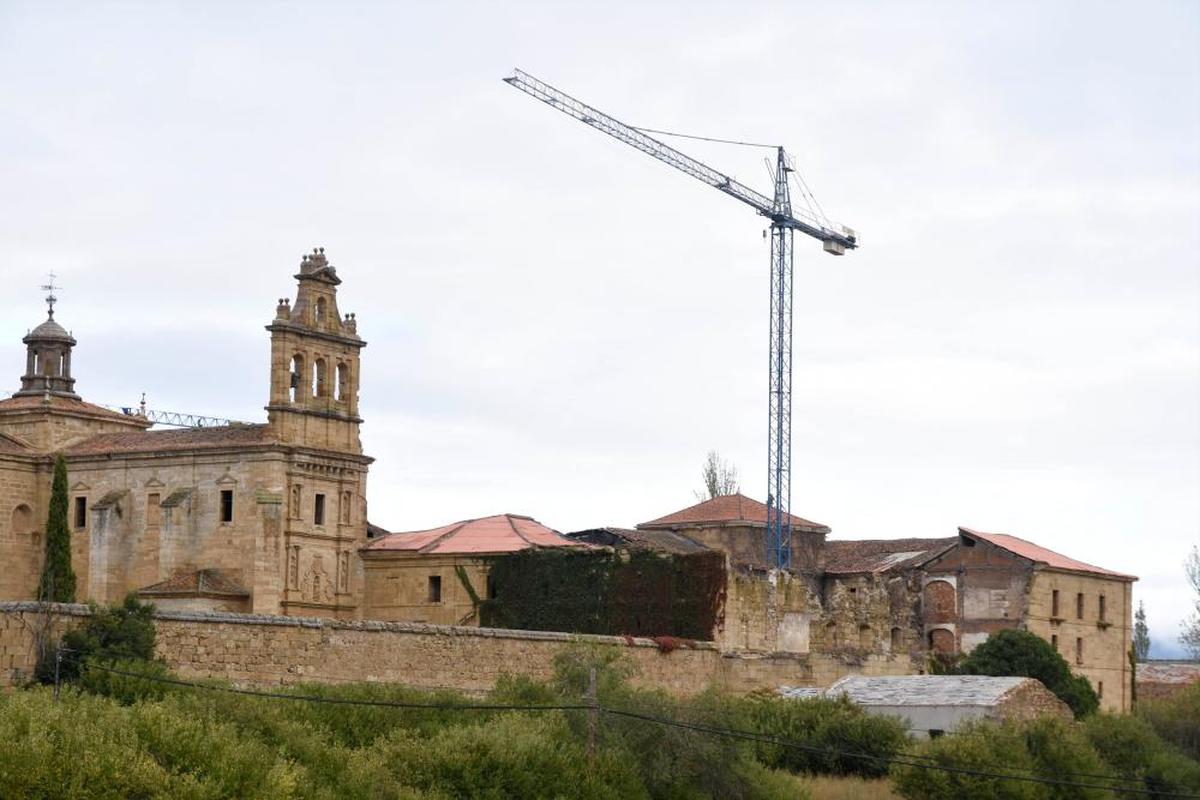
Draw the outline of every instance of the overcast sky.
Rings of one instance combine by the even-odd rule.
[[[75,332],[77,389],[91,402],[132,405],[145,390],[150,407],[265,420],[270,321],[303,253],[320,244],[339,270],[341,310],[357,312],[365,349],[361,398],[372,521],[398,531],[500,512],[527,513],[560,530],[635,524],[692,504],[705,451],[716,449],[738,466],[745,494],[765,498],[768,260],[762,220],[741,204],[519,93],[500,81],[516,65],[631,124],[786,145],[829,216],[860,231],[862,248],[838,260],[797,238],[793,512],[830,525],[839,539],[951,536],[958,525],[1012,533],[1092,563],[1139,575],[1156,645],[1171,644],[1189,604],[1181,563],[1200,530],[1200,3],[434,3],[0,3],[0,225],[5,253],[0,301],[0,389],[14,390],[25,362],[20,337],[45,316],[38,287],[52,269],[63,286],[58,318]],[[769,194],[764,151],[686,141],[678,147]]]

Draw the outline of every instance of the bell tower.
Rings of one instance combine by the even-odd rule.
[[[359,431],[358,401],[361,349],[366,343],[358,336],[355,315],[340,315],[337,304],[337,288],[341,281],[320,247],[311,253],[302,257],[297,279],[298,289],[294,306],[286,297],[279,300],[274,321],[267,326],[272,342],[270,400],[267,406],[269,424],[278,441],[290,444],[358,454],[362,452]]]

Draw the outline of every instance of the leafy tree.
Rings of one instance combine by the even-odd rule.
[[[959,670],[962,674],[971,674],[1001,676],[1019,676],[1036,678],[1071,708],[1077,719],[1098,710],[1099,700],[1087,678],[1073,674],[1065,660],[1048,642],[1028,631],[1007,629],[992,635],[983,643],[976,647],[962,663]]]
[[[1180,641],[1189,652],[1193,658],[1200,658],[1200,547],[1194,545],[1185,562],[1185,572],[1194,595],[1193,600],[1193,612],[1183,625],[1183,631],[1180,637]]]
[[[63,653],[60,668],[60,678],[64,681],[74,681],[87,671],[83,665],[92,660],[109,664],[117,662],[153,662],[156,642],[156,631],[153,620],[154,605],[140,602],[135,593],[129,593],[121,604],[104,607],[92,605],[91,613],[82,626],[64,633],[60,646]],[[43,682],[54,682],[54,651],[37,665],[37,678]]]
[[[75,602],[76,578],[71,565],[71,552],[70,531],[68,525],[68,491],[66,461],[59,453],[55,461],[45,540],[45,557],[38,590],[38,600],[53,602]]]
[[[1133,636],[1133,646],[1138,662],[1144,662],[1149,658],[1150,646],[1150,639],[1143,602],[1139,601],[1139,605],[1135,615],[1135,622]]]
[[[740,489],[737,467],[722,459],[717,451],[708,451],[702,470],[702,475],[704,482],[704,489],[695,493],[698,500],[704,501],[738,493]]]

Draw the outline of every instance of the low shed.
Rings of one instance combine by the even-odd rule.
[[[872,714],[895,716],[906,721],[911,735],[917,738],[931,738],[952,730],[963,723],[974,719],[990,719],[998,721],[1019,721],[1049,715],[1071,720],[1072,714],[1068,706],[1034,678],[965,675],[855,676],[843,677],[821,693],[831,699],[843,695]],[[787,696],[812,696],[812,689],[782,691]]]

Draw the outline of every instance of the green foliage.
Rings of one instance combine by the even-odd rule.
[[[75,601],[76,579],[71,563],[71,545],[68,515],[69,507],[67,470],[65,460],[60,453],[55,460],[45,539],[45,549],[43,567],[39,582],[38,599],[43,601],[71,603]]]
[[[1200,761],[1200,683],[1194,683],[1167,698],[1141,701],[1138,705],[1136,711],[1137,716],[1149,724],[1159,736],[1177,747],[1194,760]]]
[[[131,684],[132,679],[95,669],[86,669],[89,663],[114,669],[165,674],[165,666],[153,663],[156,635],[153,619],[153,605],[140,602],[135,593],[130,593],[121,604],[103,607],[92,604],[90,615],[81,626],[65,633],[59,646],[62,650],[58,677],[65,682],[83,681],[84,688],[116,697],[125,692],[132,699],[143,691],[161,692],[160,685],[146,682]],[[35,678],[43,683],[53,683],[55,679],[55,660],[58,648],[51,648],[35,666]]]
[[[871,715],[844,697],[836,699],[816,698],[791,700],[770,695],[756,695],[743,702],[751,729],[778,738],[802,742],[817,749],[807,750],[775,744],[758,744],[758,758],[767,765],[795,772],[832,775],[856,775],[869,778],[887,775],[890,766],[887,760],[900,753],[907,743],[906,726],[896,718]]]
[[[1153,728],[1142,719],[1126,715],[1096,714],[1085,721],[1084,728],[1088,740],[1108,768],[1108,772],[1130,780],[1141,782],[1146,790],[1171,793],[1200,792],[1200,762],[1190,759],[1155,733]]]
[[[1135,621],[1133,635],[1133,646],[1137,661],[1144,662],[1148,659],[1151,644],[1143,601],[1139,601],[1138,607],[1135,613]]]
[[[722,608],[725,589],[724,559],[721,553],[711,552],[683,555],[666,555],[644,550],[602,551],[527,550],[493,559],[490,574],[495,597],[482,601],[480,612],[481,624],[490,627],[615,635],[670,636],[700,640],[711,639]]]
[[[1065,660],[1048,642],[1028,631],[1006,629],[992,635],[983,643],[976,647],[957,669],[962,674],[1033,677],[1039,680],[1070,707],[1077,719],[1094,712],[1099,708],[1099,700],[1087,679],[1073,674]]]
[[[913,752],[912,759],[936,765],[983,772],[1000,772],[998,764],[1011,774],[1034,769],[1035,763],[1027,748],[1025,738],[1016,726],[997,726],[981,724],[963,726],[954,734],[927,741]],[[911,800],[959,800],[963,798],[988,798],[992,800],[1040,800],[1048,796],[1035,784],[906,765],[897,765],[893,770],[893,784],[902,796]]]

